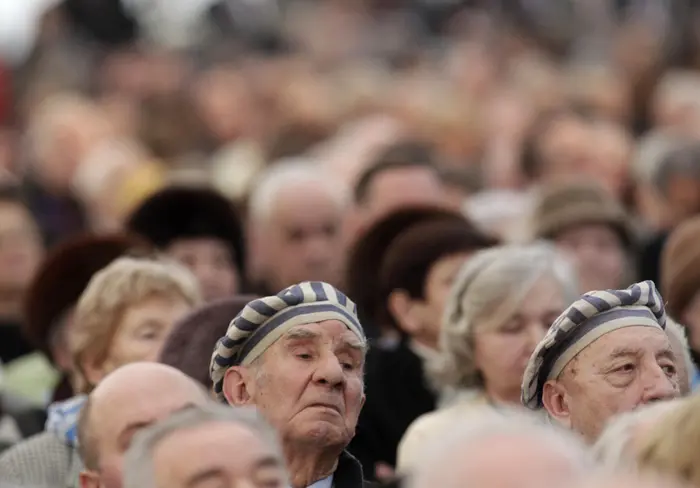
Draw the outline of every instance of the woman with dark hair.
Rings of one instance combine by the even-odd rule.
[[[369,352],[366,370],[366,386],[367,400],[361,414],[356,435],[349,449],[362,463],[367,476],[384,477],[395,464],[398,444],[408,426],[419,416],[436,408],[436,392],[425,382],[424,363],[437,353],[442,313],[454,279],[459,270],[472,253],[496,244],[495,240],[479,232],[460,213],[438,212],[433,215],[407,226],[390,241],[378,267],[377,304],[368,320],[381,327],[393,329],[400,338],[395,348],[378,348]]]

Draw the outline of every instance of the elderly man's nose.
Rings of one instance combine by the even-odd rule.
[[[658,368],[659,372],[655,371],[647,378],[643,401],[647,403],[658,401],[668,400],[677,397],[679,393],[677,384],[672,381],[660,368]]]
[[[328,385],[332,387],[337,387],[343,384],[345,379],[342,366],[338,359],[333,355],[328,355],[330,356],[322,359],[315,373],[315,380],[320,383]]]

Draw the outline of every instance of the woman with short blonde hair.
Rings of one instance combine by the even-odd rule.
[[[162,344],[175,321],[201,303],[199,287],[193,275],[181,265],[170,260],[121,257],[94,276],[77,304],[75,322],[70,334],[69,349],[76,368],[74,381],[77,393],[89,393],[99,380],[113,369],[129,362],[149,360],[156,361]]]
[[[524,371],[530,356],[555,319],[578,296],[576,276],[568,262],[549,244],[538,243],[529,245],[514,245],[495,247],[478,253],[464,266],[455,282],[443,317],[440,340],[440,353],[436,361],[429,365],[429,374],[447,401],[442,408],[417,419],[408,430],[399,447],[397,468],[403,470],[417,462],[419,449],[426,441],[478,406],[520,405],[520,387]]]

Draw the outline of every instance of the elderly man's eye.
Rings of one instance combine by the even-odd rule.
[[[296,355],[299,359],[306,360],[310,360],[312,359],[312,355],[308,353],[300,353]]]
[[[621,365],[613,371],[617,372],[624,373],[629,373],[634,371],[635,369],[635,365],[631,363],[627,363],[628,364]]]
[[[354,370],[355,369],[355,365],[352,363],[347,362],[343,362],[342,365],[343,369],[350,371]]]
[[[676,374],[677,370],[674,364],[665,364],[661,366],[666,375],[670,377]]]

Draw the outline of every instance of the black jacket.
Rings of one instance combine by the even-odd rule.
[[[367,479],[374,479],[375,466],[379,461],[395,467],[398,445],[406,430],[416,418],[435,409],[436,405],[436,396],[428,387],[425,380],[423,362],[409,347],[408,340],[404,339],[395,349],[372,349],[368,355],[365,379],[366,402],[360,415],[356,435],[349,447],[349,451],[360,461]]]
[[[377,485],[364,480],[362,467],[357,459],[347,452],[343,452],[340,456],[336,470],[333,477],[333,488],[375,488]]]

